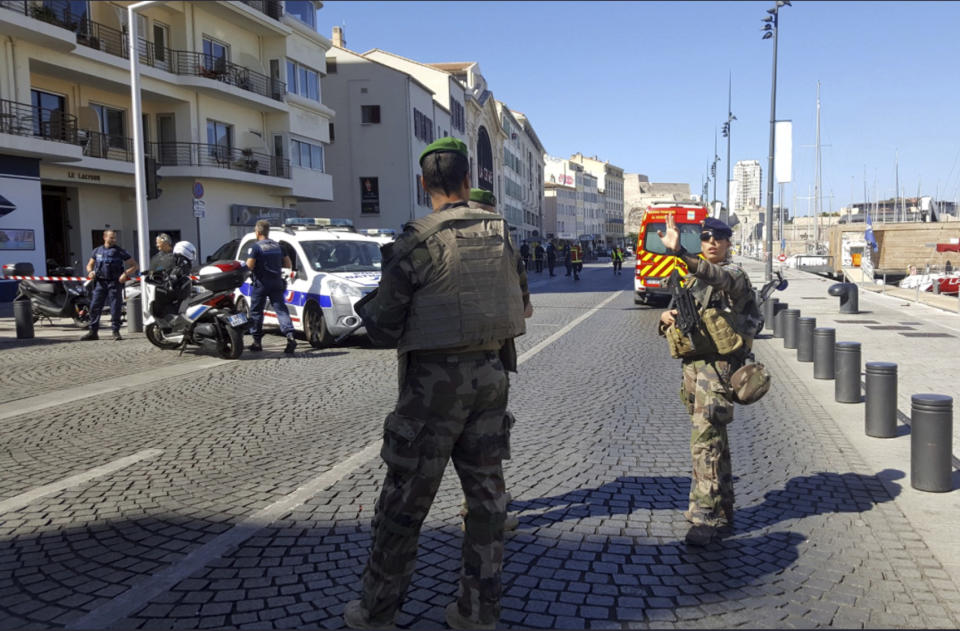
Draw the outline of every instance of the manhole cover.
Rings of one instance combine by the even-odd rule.
[[[952,334],[940,333],[918,332],[901,332],[900,335],[908,337],[936,338],[951,338],[956,337]]]

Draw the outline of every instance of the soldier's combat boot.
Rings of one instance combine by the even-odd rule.
[[[354,600],[347,603],[344,608],[343,614],[344,624],[348,627],[354,629],[392,629],[396,627],[392,622],[377,622],[370,620],[369,614],[362,604],[361,600]]]
[[[447,624],[451,629],[460,630],[491,629],[496,629],[496,622],[483,623],[478,621],[474,621],[461,614],[459,610],[458,604],[455,600],[447,606],[445,612],[445,619]]]
[[[717,528],[706,524],[696,524],[691,527],[686,534],[685,541],[688,545],[701,546],[705,546],[714,540],[718,538]]]

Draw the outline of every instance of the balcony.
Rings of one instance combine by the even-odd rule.
[[[266,154],[219,145],[199,143],[163,142],[165,143],[147,143],[147,155],[155,157],[161,166],[182,167],[211,167],[255,174],[262,176],[291,179],[289,160]]]
[[[245,5],[249,6],[274,19],[279,20],[283,17],[283,6],[279,0],[241,0]]]
[[[78,139],[76,117],[58,110],[52,110],[7,100],[0,99],[0,133],[11,134],[21,136],[32,136],[42,139],[78,145]]]
[[[183,76],[197,76],[216,80],[273,100],[283,102],[285,98],[286,88],[285,82],[233,63],[222,57],[216,57],[198,52],[176,50],[156,45],[141,38],[138,43],[141,64]],[[76,31],[76,40],[78,44],[106,52],[117,57],[128,59],[127,35],[123,31],[86,19]]]
[[[71,15],[67,2],[51,2],[46,5],[26,0],[0,0],[0,32],[43,47],[65,52],[72,50],[76,46],[74,36],[68,30],[75,30],[77,21],[81,18]],[[68,29],[72,23],[74,29]]]
[[[134,158],[132,138],[106,134],[85,130],[81,130],[80,134],[83,146],[83,156],[88,157],[132,162]]]

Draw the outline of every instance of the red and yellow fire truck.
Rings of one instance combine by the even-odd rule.
[[[686,264],[668,252],[656,231],[665,231],[665,220],[668,215],[673,214],[680,234],[681,243],[690,254],[699,254],[701,250],[699,236],[701,231],[700,224],[708,215],[708,208],[696,202],[656,202],[648,208],[643,217],[639,231],[636,252],[635,291],[634,304],[647,304],[653,296],[669,296],[666,280],[673,269],[677,268],[682,277],[688,272]]]

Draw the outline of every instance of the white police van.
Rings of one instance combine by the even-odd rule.
[[[272,228],[268,237],[278,243],[293,265],[291,270],[283,270],[288,282],[285,297],[294,328],[315,348],[327,347],[339,336],[352,330],[360,321],[353,308],[355,302],[378,287],[381,275],[381,260],[380,245],[375,239],[355,233],[350,220],[321,218],[289,218],[282,228]],[[236,292],[238,310],[248,312],[252,282],[248,279]],[[256,234],[252,232],[241,238],[236,260],[246,261],[250,248],[256,240]],[[278,320],[268,304],[264,318],[264,326],[278,326]]]

